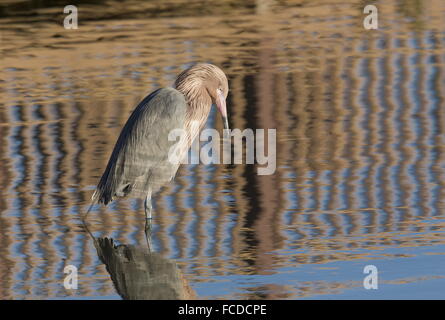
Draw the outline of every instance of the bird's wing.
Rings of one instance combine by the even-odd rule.
[[[163,88],[155,91],[141,101],[130,116],[120,134],[108,163],[107,167],[101,178],[93,197],[93,201],[106,204],[116,196],[126,195],[136,188],[145,188],[151,172],[169,169],[168,156],[170,149],[176,142],[167,138],[172,129],[183,129],[187,104],[182,93],[172,88]]]

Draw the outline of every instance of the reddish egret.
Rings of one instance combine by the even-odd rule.
[[[117,197],[121,197],[130,195],[146,199],[144,203],[146,220],[145,229],[148,239],[148,231],[151,226],[151,196],[156,192],[167,182],[173,179],[179,167],[179,163],[172,163],[169,159],[170,148],[178,141],[169,141],[168,134],[175,129],[184,129],[188,137],[181,143],[179,155],[184,156],[207,120],[212,104],[216,105],[223,118],[224,128],[228,130],[228,124],[226,106],[226,99],[228,92],[228,82],[223,70],[211,64],[197,64],[182,72],[177,78],[173,88],[164,88],[156,90],[143,99],[135,109],[124,126],[116,143],[106,168],[92,197],[92,203],[102,203],[106,205]],[[88,215],[89,209],[84,218]]]

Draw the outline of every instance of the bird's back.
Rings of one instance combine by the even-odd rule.
[[[173,129],[184,129],[185,116],[187,105],[184,95],[176,89],[170,88],[163,88],[155,91],[141,101],[130,116],[122,130],[112,153],[105,171],[102,176],[93,196],[93,201],[106,204],[111,201],[117,196],[125,196],[130,194],[135,197],[145,198],[149,189],[155,193],[160,187],[173,178],[178,168],[178,164],[171,163],[168,158],[169,152],[177,141],[169,141],[168,136]]]

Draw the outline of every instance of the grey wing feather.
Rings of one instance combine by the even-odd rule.
[[[125,196],[131,193],[139,197],[146,197],[149,188],[154,193],[175,175],[178,165],[173,164],[168,161],[169,149],[177,142],[168,140],[168,135],[171,130],[184,128],[185,115],[187,104],[182,93],[172,88],[163,88],[155,91],[141,101],[130,116],[120,134],[106,168],[92,197],[93,201],[106,204],[111,201],[117,196]]]

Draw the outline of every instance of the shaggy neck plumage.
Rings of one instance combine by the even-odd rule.
[[[188,105],[186,117],[186,122],[198,121],[200,129],[205,124],[211,108],[212,102],[211,98],[204,86],[199,81],[195,81],[186,81],[179,83],[175,88],[182,93],[185,97]]]
[[[188,105],[186,114],[185,127],[187,134],[187,141],[188,139],[187,147],[189,147],[205,124],[211,108],[212,100],[204,86],[197,80],[192,80],[190,81],[184,81],[176,84],[176,89],[182,93],[185,97]]]

